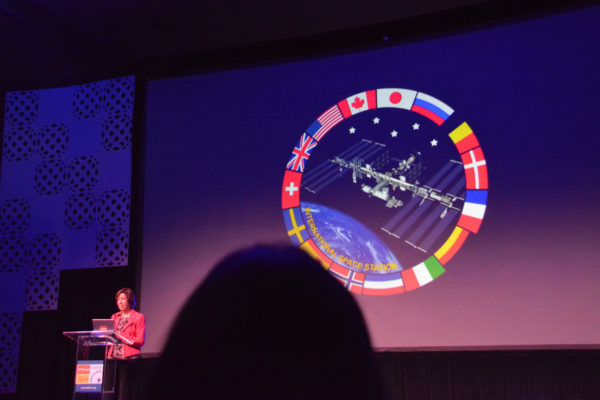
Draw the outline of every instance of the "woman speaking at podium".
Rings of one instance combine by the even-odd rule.
[[[116,304],[119,311],[113,314],[111,318],[114,322],[114,330],[115,334],[122,342],[111,347],[108,352],[108,357],[119,360],[117,364],[117,391],[119,400],[124,400],[131,399],[135,374],[135,364],[132,360],[140,357],[140,349],[143,345],[145,340],[145,319],[144,315],[134,310],[136,303],[134,294],[132,290],[128,288],[121,288],[115,295]]]
[[[109,354],[114,358],[121,359],[128,359],[138,357],[140,353],[140,349],[144,343],[145,339],[145,320],[144,315],[132,309],[136,306],[135,297],[132,290],[128,288],[122,288],[116,294],[115,298],[119,312],[113,314],[111,318],[114,322],[114,327],[115,335],[124,343],[115,345]]]

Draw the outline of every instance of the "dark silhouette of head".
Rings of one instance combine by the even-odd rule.
[[[191,296],[181,311],[174,325],[160,361],[151,393],[155,399],[179,398],[218,399],[362,399],[376,400],[381,398],[377,367],[374,363],[368,332],[359,309],[351,295],[315,261],[304,252],[294,247],[259,246],[231,254],[218,264]]]

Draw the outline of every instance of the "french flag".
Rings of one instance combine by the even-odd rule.
[[[420,114],[428,118],[437,124],[439,127],[454,111],[453,109],[444,103],[433,97],[423,93],[418,93],[411,109],[411,110]]]
[[[477,233],[479,229],[485,213],[487,198],[487,190],[466,190],[466,197],[462,212],[457,225],[473,233]]]

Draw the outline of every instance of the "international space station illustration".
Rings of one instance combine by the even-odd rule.
[[[380,229],[386,233],[425,253],[431,250],[436,241],[452,223],[456,221],[463,207],[465,192],[465,177],[462,163],[451,159],[424,184],[419,183],[419,179],[424,170],[423,159],[419,152],[415,152],[403,159],[391,158],[387,145],[363,139],[336,156],[325,161],[305,173],[302,186],[306,190],[315,194],[322,190],[335,181],[351,173],[351,183],[358,185],[364,194],[382,202],[390,209],[399,209]]]

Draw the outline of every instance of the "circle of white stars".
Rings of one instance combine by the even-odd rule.
[[[416,122],[411,126],[414,132],[420,129],[420,124]],[[372,120],[373,124],[377,125],[380,124],[381,120],[379,117],[374,117]],[[397,130],[393,130],[389,133],[392,138],[396,138],[398,136],[398,132]],[[429,142],[432,147],[436,147],[438,145],[438,141],[435,139],[433,139]],[[349,134],[355,134],[356,132],[356,128],[351,126],[348,130]]]

